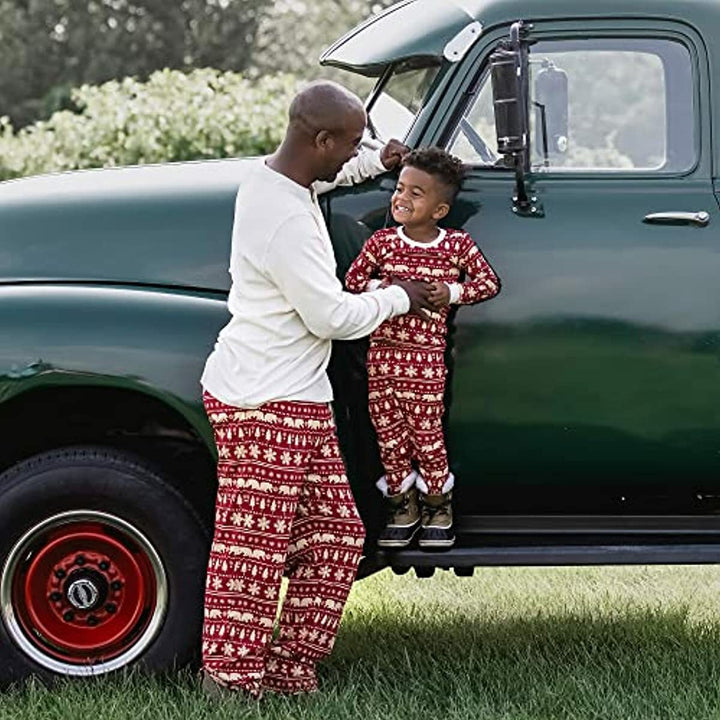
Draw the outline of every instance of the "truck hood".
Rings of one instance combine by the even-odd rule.
[[[411,61],[415,66],[439,62],[445,54],[448,44],[460,36],[469,25],[473,24],[483,5],[483,0],[406,0],[392,6],[349,32],[330,47],[321,56],[319,63],[340,68],[368,76],[380,76],[388,64]]]
[[[249,167],[247,158],[84,171],[32,177],[0,183],[0,283],[29,282],[75,282],[162,286],[225,291],[230,285],[228,265],[235,195]]]

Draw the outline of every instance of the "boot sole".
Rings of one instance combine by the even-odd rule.
[[[419,525],[413,531],[411,535],[405,540],[377,540],[377,546],[381,548],[405,548],[411,544],[415,536],[420,529]]]
[[[419,540],[417,545],[421,548],[425,549],[442,548],[442,549],[451,547],[456,543],[454,538],[450,540],[432,541],[427,541]]]

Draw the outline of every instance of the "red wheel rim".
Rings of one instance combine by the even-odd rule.
[[[101,513],[76,511],[47,521],[28,533],[14,548],[15,562],[6,564],[2,581],[4,597],[9,582],[13,617],[23,637],[22,643],[40,663],[74,675],[73,668],[100,667],[102,672],[120,665],[110,662],[124,657],[128,663],[152,638],[148,633],[151,625],[158,626],[166,600],[164,571],[153,548],[137,530],[123,521]]]

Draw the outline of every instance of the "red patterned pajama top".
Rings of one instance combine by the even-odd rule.
[[[347,290],[358,293],[374,289],[384,279],[439,281],[447,283],[450,288],[450,304],[474,304],[494,297],[500,291],[500,281],[469,234],[462,230],[440,229],[437,239],[428,243],[420,243],[409,238],[400,226],[377,231],[369,238],[348,271],[345,279]],[[444,350],[447,332],[446,320],[449,310],[447,305],[427,320],[411,315],[400,315],[384,322],[371,336],[371,343],[399,345],[411,348]]]
[[[446,371],[444,359],[449,306],[445,306],[426,319],[413,315],[401,315],[386,321],[372,333],[367,357],[369,413],[375,429],[385,474],[377,483],[385,493],[392,495],[405,491],[414,483],[424,492],[431,494],[447,493],[455,481],[449,470],[442,425]],[[465,231],[440,229],[437,239],[427,244],[411,240],[399,227],[378,231],[368,240],[346,275],[346,286],[352,292],[362,292],[393,278],[447,283],[450,290],[450,302],[456,304],[472,304],[494,297],[500,289],[500,281],[470,236]],[[415,472],[413,462],[418,466],[419,474]]]

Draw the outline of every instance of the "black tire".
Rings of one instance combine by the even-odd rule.
[[[151,671],[162,671],[195,661],[199,654],[204,581],[209,543],[208,533],[189,503],[143,459],[119,450],[97,447],[74,447],[36,455],[0,474],[0,615],[0,683],[5,684],[34,675],[44,677],[97,675],[136,665]]]

